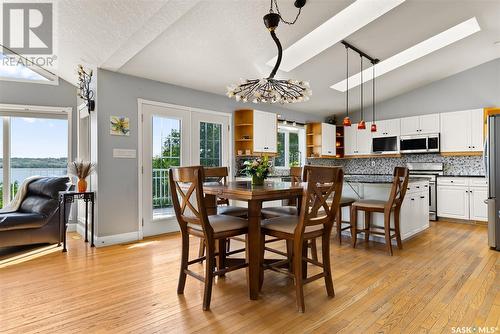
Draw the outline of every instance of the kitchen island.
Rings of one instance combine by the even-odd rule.
[[[428,179],[424,178],[410,178],[408,184],[407,191],[400,212],[400,227],[402,240],[407,239],[424,230],[429,227],[429,188]],[[392,184],[392,176],[384,175],[346,175],[343,189],[342,196],[357,199],[363,199],[388,200]],[[379,213],[372,213],[372,226],[383,226],[383,214]],[[350,221],[350,215],[349,208],[347,207],[342,209],[342,221]],[[364,228],[364,212],[358,212],[358,228]],[[378,236],[370,236],[370,240],[383,241],[384,239]],[[391,227],[393,227],[393,217],[391,217]],[[345,234],[350,235],[350,231],[344,231]]]

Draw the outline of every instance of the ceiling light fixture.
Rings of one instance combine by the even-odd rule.
[[[474,17],[459,24],[421,42],[377,64],[377,69],[376,76],[378,77],[389,72],[440,49],[469,36],[481,30],[479,25],[477,19]],[[361,85],[361,73],[357,73],[349,78],[350,84],[349,89]],[[344,93],[347,89],[347,80],[343,80],[329,87]],[[373,78],[370,69],[367,69],[363,75],[364,82],[371,80]]]
[[[227,87],[227,96],[230,98],[235,97],[236,100],[244,102],[251,101],[255,103],[293,103],[307,101],[312,93],[308,82],[295,80],[286,80],[274,79],[281,62],[283,50],[275,31],[280,21],[292,25],[296,22],[306,1],[307,0],[296,0],[294,4],[298,11],[297,15],[293,21],[285,21],[282,17],[277,4],[277,0],[270,0],[271,2],[269,13],[263,17],[265,26],[267,27],[278,49],[278,56],[273,69],[267,78],[246,80],[242,80],[239,84]],[[274,13],[273,4],[276,9],[277,13]]]
[[[284,52],[285,58],[280,69],[289,72],[325,50],[351,35],[355,32],[383,15],[404,2],[406,0],[385,0],[381,1],[365,0],[358,0],[353,3],[332,17],[289,47]],[[277,56],[267,62],[267,66],[271,66],[276,62]]]
[[[373,62],[372,65],[372,72],[373,76],[372,83],[372,117],[371,132],[376,132],[377,130],[377,126],[375,120],[375,77],[376,79],[375,72],[375,68],[376,62]]]

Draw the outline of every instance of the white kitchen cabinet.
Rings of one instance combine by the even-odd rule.
[[[336,126],[331,124],[325,123],[321,123],[321,140],[322,138],[321,147],[321,156],[336,156]]]
[[[470,141],[471,151],[483,151],[484,141],[484,133],[483,135],[484,129],[483,125],[484,123],[484,116],[483,109],[476,109],[470,111]]]
[[[356,153],[357,145],[357,141],[356,134],[357,128],[353,126],[349,126],[351,127],[344,127],[344,154],[348,156],[357,154]]]
[[[483,122],[482,109],[475,109],[455,112],[441,113],[441,152],[479,152],[483,150]]]
[[[391,119],[389,120],[384,120],[378,121],[376,122],[377,128],[377,132],[373,133],[373,137],[385,137],[400,136],[401,130],[400,125],[401,127],[401,124],[400,119]]]
[[[488,196],[488,190],[485,178],[449,177],[439,177],[437,184],[437,217],[443,217],[461,219],[466,220],[487,221],[487,205],[484,203]]]
[[[254,152],[273,153],[277,153],[277,114],[271,113],[254,110],[253,115],[254,136],[253,141],[253,148]]]
[[[466,187],[462,186],[455,186],[437,185],[437,217],[444,217],[468,220],[469,218],[469,200],[468,191]]]
[[[439,133],[440,129],[440,123],[439,114],[431,114],[427,115],[417,116],[408,117],[400,119],[400,134],[403,135],[426,134],[433,133]]]
[[[483,187],[471,187],[469,191],[470,203],[470,220],[483,221],[488,221],[488,212],[487,205],[485,201],[488,197],[488,192],[487,188]]]
[[[362,130],[357,129],[358,124],[354,124],[350,127],[344,127],[344,141],[345,155],[368,155],[372,153],[372,138],[373,136],[370,130],[371,122],[366,122],[366,129]]]

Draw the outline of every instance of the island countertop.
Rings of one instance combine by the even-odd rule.
[[[344,177],[344,181],[352,183],[362,183],[383,184],[391,184],[393,181],[393,175],[373,174],[346,174]],[[428,178],[420,177],[414,177],[410,176],[409,183],[422,182],[428,181]]]

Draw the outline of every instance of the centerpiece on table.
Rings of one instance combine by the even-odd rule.
[[[86,178],[95,171],[95,164],[91,162],[79,160],[80,161],[74,161],[68,164],[68,174],[78,177],[77,189],[78,187],[78,192],[86,192],[87,188],[87,183]]]
[[[269,160],[268,156],[264,156],[264,157],[256,159],[252,161],[245,161],[244,164],[245,168],[244,169],[245,174],[252,177],[252,185],[263,185],[265,180],[268,176],[271,170],[271,164]]]

